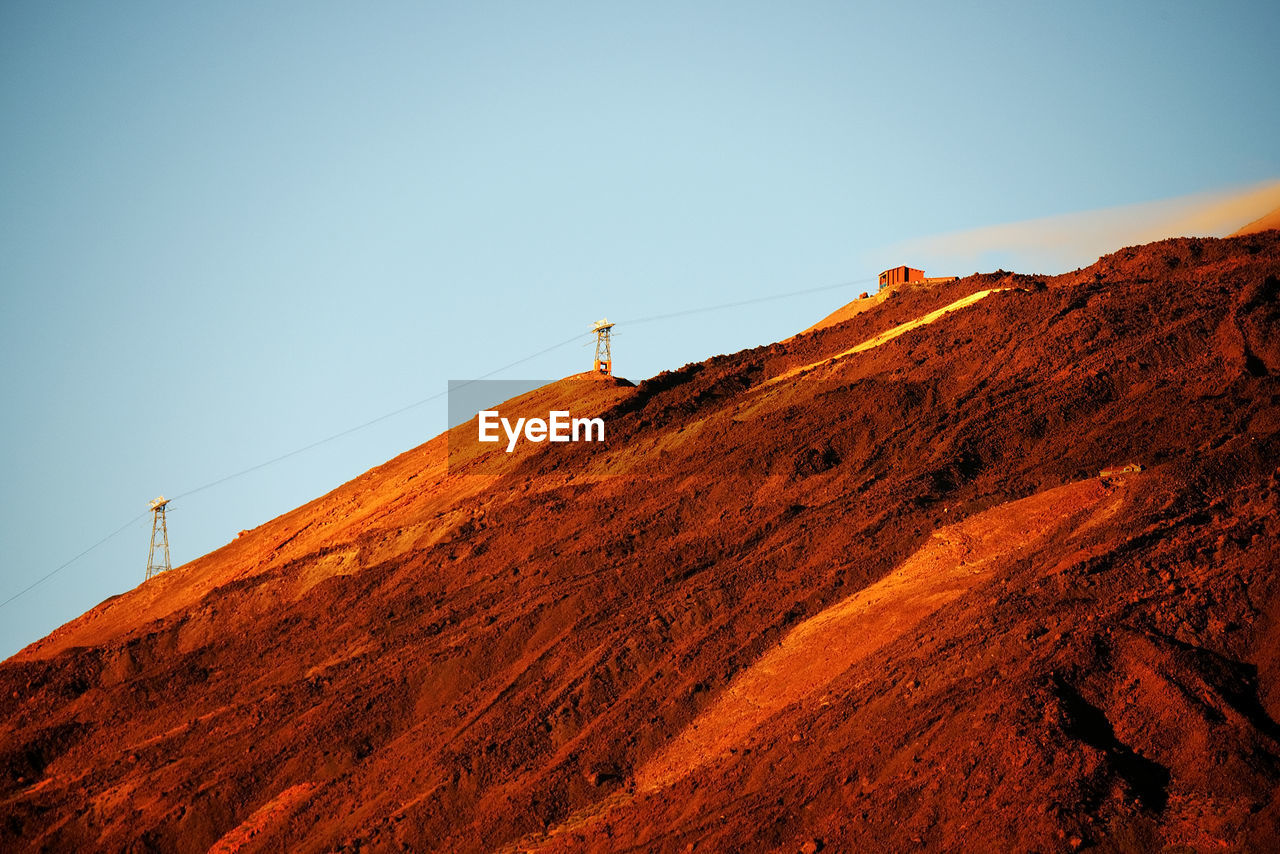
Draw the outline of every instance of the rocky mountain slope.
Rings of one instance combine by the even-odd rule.
[[[561,407],[606,419],[606,444],[521,445],[514,454],[466,443],[475,422],[425,444],[198,560],[108,601],[0,665],[0,847],[6,850],[327,851],[1270,850],[1280,838],[1280,473],[1280,231],[1222,240],[1178,239],[1118,251],[1089,268],[1052,278],[995,273],[930,287],[905,286],[839,322],[778,343],[669,371],[635,386],[588,375],[566,378],[501,408],[534,415]],[[1098,476],[1129,462],[1142,471]]]

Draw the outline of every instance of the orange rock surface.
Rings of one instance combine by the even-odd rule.
[[[449,467],[446,433],[201,558],[108,601],[0,664],[0,850],[265,851],[1274,850],[1280,831],[1280,232],[1225,239],[1179,239],[1125,249],[1056,279],[998,274],[912,288],[804,336],[686,366],[639,383],[570,376],[503,407],[538,415],[561,407],[606,418],[607,443],[464,448]],[[1130,461],[1143,469],[1102,479],[1097,472]]]

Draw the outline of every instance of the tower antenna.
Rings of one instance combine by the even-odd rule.
[[[596,342],[594,364],[595,371],[606,376],[612,376],[611,343],[611,335],[610,331],[615,325],[604,318],[594,323],[592,331],[596,334]]]
[[[169,501],[161,496],[150,502],[150,509],[153,513],[153,523],[147,568],[145,579],[148,580],[160,573],[171,569],[169,546],[167,533],[166,508]]]

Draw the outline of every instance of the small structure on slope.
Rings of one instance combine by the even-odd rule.
[[[145,581],[160,573],[171,569],[169,546],[167,534],[166,508],[169,501],[160,495],[150,503],[150,509],[153,513],[153,525]]]
[[[1133,474],[1142,472],[1143,468],[1140,464],[1134,463],[1130,463],[1120,466],[1114,466],[1102,469],[1099,474],[1102,479],[1116,477],[1128,474]]]
[[[892,285],[911,282],[916,282],[925,284],[944,283],[958,280],[957,276],[926,277],[924,271],[903,265],[885,270],[879,274],[879,288],[883,289]]]
[[[611,336],[610,331],[615,325],[604,318],[594,323],[592,331],[596,334],[596,342],[594,364],[595,372],[608,376],[612,376],[611,346]]]

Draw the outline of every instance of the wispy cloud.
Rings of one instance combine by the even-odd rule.
[[[1225,236],[1280,206],[1280,181],[1150,202],[1086,211],[912,239],[889,246],[875,254],[882,267],[904,264],[923,268],[932,275],[958,274],[1002,268],[1030,272],[1060,272],[1090,264],[1100,256],[1122,247],[1178,236]]]

